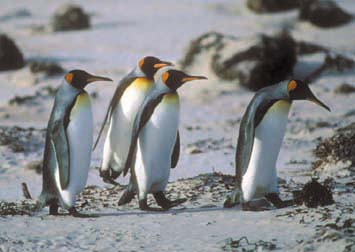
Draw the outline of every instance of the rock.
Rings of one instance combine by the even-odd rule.
[[[355,122],[345,127],[338,129],[333,136],[325,139],[321,141],[317,144],[316,148],[313,153],[318,159],[312,165],[313,169],[317,169],[329,163],[335,164],[340,161],[347,162],[345,161],[350,161],[350,163],[355,164]]]
[[[180,62],[181,68],[187,71],[200,73],[209,76],[209,79],[218,83],[219,80],[230,82],[235,82],[249,89],[254,91],[292,77],[301,79],[308,83],[313,81],[326,71],[336,71],[340,72],[351,69],[355,66],[354,60],[345,56],[333,52],[321,45],[304,41],[296,41],[286,32],[282,32],[274,36],[262,35],[246,38],[238,38],[214,32],[210,32],[202,35],[190,43],[184,57]],[[319,62],[318,66],[314,63],[313,54],[324,54],[323,60]]]
[[[22,53],[13,40],[4,34],[0,34],[0,71],[11,70],[19,69],[23,67],[25,63]]]
[[[286,11],[294,9],[298,7],[299,7],[299,0],[251,0],[247,0],[247,7],[251,10],[255,12],[260,14],[263,13],[269,13]]]
[[[347,23],[352,20],[352,15],[347,13],[338,6],[335,2],[328,0],[303,0],[301,3],[299,19],[311,22],[314,25],[319,27],[326,28],[339,26]]]
[[[320,45],[304,41],[298,41],[297,44],[297,54],[300,55],[305,55],[317,53],[321,52],[325,52],[326,53],[330,51],[326,48]]]
[[[64,73],[64,69],[58,64],[54,62],[43,62],[33,61],[29,63],[29,65],[30,71],[33,73],[43,73],[47,76],[53,76],[58,75]]]
[[[247,49],[240,52],[236,52],[229,58],[225,60],[216,60],[215,65],[215,70],[218,76],[227,79],[234,76],[238,79],[241,85],[255,91],[266,86],[275,84],[289,77],[292,73],[293,68],[296,62],[297,57],[296,52],[296,42],[286,33],[282,33],[273,37],[265,35],[258,36],[254,43]]]
[[[89,15],[84,12],[82,8],[76,5],[65,5],[61,7],[55,12],[50,25],[53,31],[62,31],[75,30],[86,29],[90,28],[90,19]]]
[[[221,79],[231,81],[236,81],[245,87],[251,90],[257,90],[263,87],[277,83],[285,79],[292,74],[292,70],[296,62],[296,42],[286,33],[282,33],[275,36],[260,35],[256,37],[241,39],[216,33],[209,33],[203,35],[199,38],[191,43],[190,47],[182,63],[183,68],[193,65],[195,58],[205,52],[212,59],[203,61],[209,62],[211,70]]]
[[[355,87],[347,83],[344,83],[340,85],[334,90],[335,93],[340,94],[349,94],[355,92]]]

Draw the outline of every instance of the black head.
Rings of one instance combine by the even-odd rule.
[[[179,88],[180,86],[189,81],[196,80],[207,79],[206,77],[202,76],[191,76],[181,71],[177,70],[169,70],[163,73],[162,74],[162,79],[163,83],[167,86],[172,90],[175,90]]]
[[[167,66],[172,66],[173,64],[169,62],[163,61],[155,57],[151,56],[147,56],[143,58],[138,62],[138,65],[141,70],[146,76],[149,79],[153,79],[154,76],[157,71],[161,68]]]
[[[105,77],[95,76],[90,74],[85,71],[81,70],[72,70],[65,75],[65,79],[67,82],[69,84],[76,88],[81,89],[85,88],[86,85],[92,82],[97,81],[113,81],[110,79]]]
[[[311,90],[308,85],[302,81],[298,80],[290,80],[287,85],[288,93],[291,100],[308,100],[313,102],[320,106],[321,106],[329,111],[330,111],[329,107],[327,106],[316,97]]]

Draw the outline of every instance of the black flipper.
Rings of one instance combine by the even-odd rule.
[[[66,109],[64,117],[59,118],[53,121],[53,126],[50,133],[50,140],[55,152],[56,158],[58,165],[60,181],[60,185],[63,190],[67,188],[69,183],[70,175],[70,153],[68,139],[67,135],[66,130],[70,121],[70,116],[71,110],[74,105],[76,101],[76,97],[70,106]]]
[[[134,71],[132,71],[119,82],[114,94],[111,100],[105,116],[104,120],[102,124],[97,138],[94,145],[93,150],[95,150],[103,131],[109,118],[111,117],[112,113],[116,107],[120,100],[124,92],[129,85],[137,78],[134,74]]]
[[[180,151],[180,138],[179,131],[177,131],[176,140],[172,155],[171,160],[171,167],[172,169],[176,167],[179,159]]]

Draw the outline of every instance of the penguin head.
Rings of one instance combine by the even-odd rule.
[[[176,90],[185,83],[190,81],[197,80],[208,79],[204,76],[195,76],[189,75],[181,71],[173,69],[169,69],[171,70],[164,71],[161,75],[161,79],[162,83],[166,86],[171,90]]]
[[[154,76],[157,71],[161,68],[167,66],[172,66],[173,64],[169,62],[163,61],[153,56],[147,56],[138,61],[138,67],[145,76],[149,79],[153,79]]]
[[[81,70],[72,70],[66,74],[65,77],[66,82],[72,86],[76,88],[81,89],[85,88],[86,85],[92,82],[99,81],[113,81],[110,79],[105,77],[95,76],[90,74],[85,71]]]
[[[317,98],[313,93],[307,84],[302,81],[298,80],[290,80],[287,85],[288,94],[291,101],[294,100],[307,100],[313,102],[318,105],[330,111],[330,108]]]

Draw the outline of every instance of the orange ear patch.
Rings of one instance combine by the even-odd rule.
[[[168,72],[164,72],[162,75],[162,79],[163,83],[167,83],[166,82],[169,77],[169,73]]]
[[[70,85],[71,83],[73,78],[73,74],[71,73],[69,73],[65,75],[65,79]]]
[[[139,61],[138,65],[141,69],[144,64],[145,59],[143,58]]]
[[[296,89],[297,85],[297,82],[295,80],[291,80],[288,84],[288,91],[294,91],[292,90]]]

